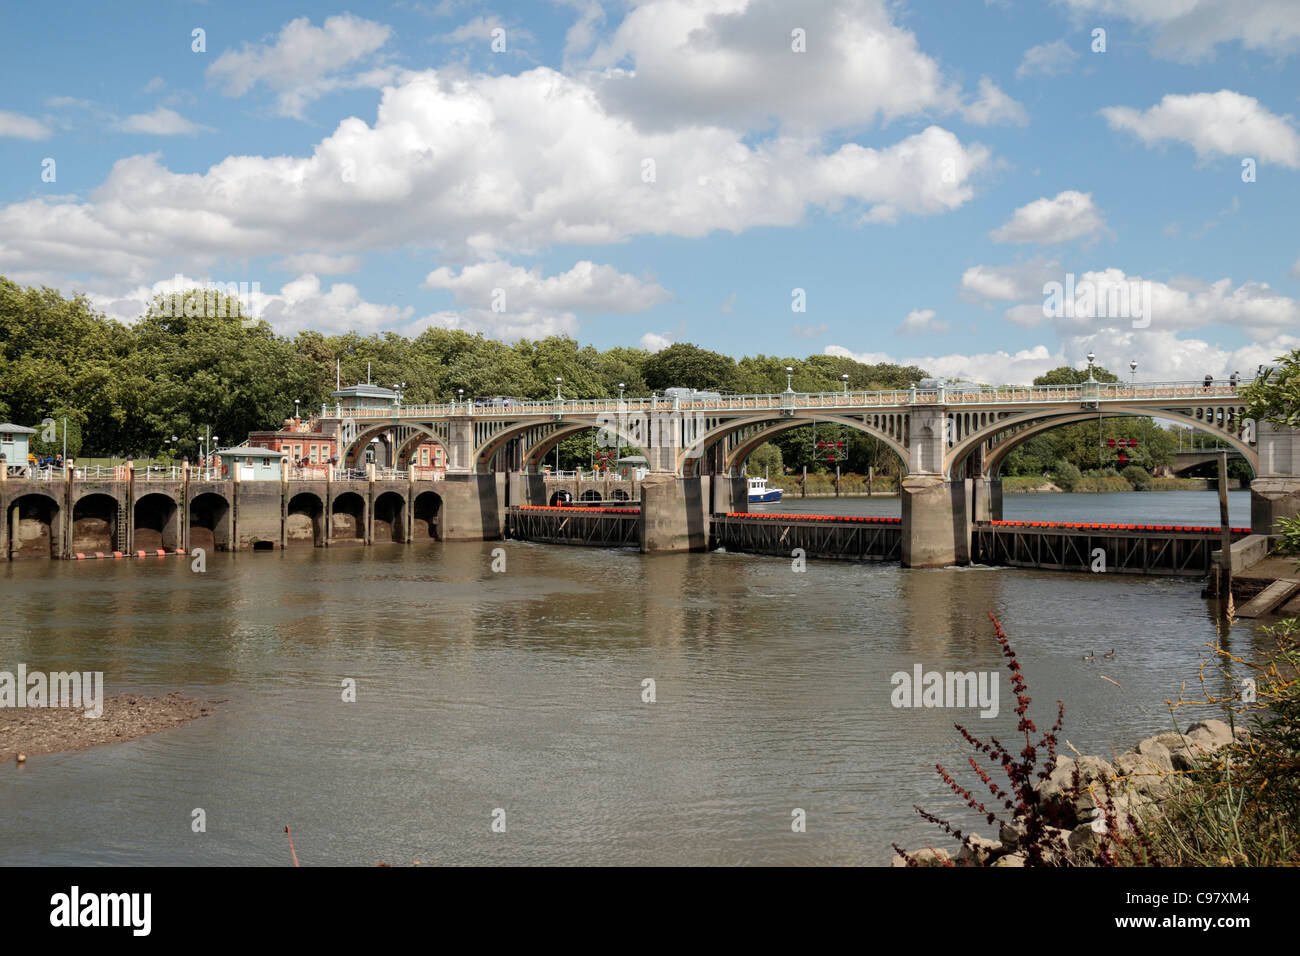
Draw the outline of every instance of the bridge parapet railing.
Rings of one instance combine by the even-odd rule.
[[[182,470],[180,466],[149,466],[143,469],[135,469],[134,477],[136,482],[180,481]]]
[[[1221,399],[1239,397],[1239,385],[1190,381],[1158,383],[1092,383],[1068,385],[950,387],[844,391],[742,394],[687,399],[663,397],[619,399],[549,399],[498,405],[475,405],[469,402],[394,406],[390,409],[325,407],[327,417],[375,421],[421,419],[554,417],[558,414],[594,414],[605,413],[636,414],[687,411],[776,411],[793,408],[833,408],[856,409],[875,406],[901,408],[911,405],[944,404],[1051,403],[1092,401]]]

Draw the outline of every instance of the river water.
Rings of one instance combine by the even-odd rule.
[[[911,808],[954,809],[933,764],[966,762],[954,720],[1011,740],[1015,717],[1005,671],[1000,671],[1000,714],[987,720],[974,709],[893,708],[891,674],[914,670],[997,671],[1003,664],[985,612],[1000,615],[1024,666],[1039,725],[1050,725],[1058,697],[1066,702],[1065,738],[1083,753],[1108,753],[1172,725],[1164,701],[1194,683],[1216,625],[1197,580],[987,569],[905,570],[893,565],[811,562],[802,574],[786,559],[720,553],[661,556],[503,541],[208,556],[206,573],[191,572],[189,559],[0,564],[9,627],[0,634],[0,669],[103,670],[108,691],[169,692],[224,699],[215,716],[149,738],[0,767],[0,864],[287,864],[286,823],[303,864],[744,864],[885,864],[890,844],[950,843]],[[1136,513],[1121,495],[1007,496],[1008,519],[1213,523],[1218,510],[1213,493],[1140,494]],[[897,499],[807,500],[785,509],[897,513]],[[1230,638],[1236,651],[1249,653],[1259,638],[1251,624],[1239,622]],[[1249,494],[1237,494],[1232,521],[1245,523]],[[806,811],[806,833],[791,832],[794,809]],[[206,811],[206,833],[190,830],[195,808]],[[356,703],[341,701],[345,678],[356,680]],[[646,678],[655,680],[655,702],[641,699]],[[496,548],[504,549],[505,571],[491,570]],[[504,810],[505,833],[491,830],[497,809]]]

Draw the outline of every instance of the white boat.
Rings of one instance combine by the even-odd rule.
[[[748,482],[748,503],[764,503],[781,501],[783,489],[767,487],[767,477],[749,477]]]

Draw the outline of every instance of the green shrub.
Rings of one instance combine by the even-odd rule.
[[[1152,484],[1152,479],[1149,473],[1142,467],[1134,464],[1124,468],[1120,475],[1132,485],[1134,490],[1141,491],[1151,490]]]
[[[1074,491],[1082,477],[1080,470],[1073,464],[1065,460],[1060,460],[1055,467],[1055,482],[1066,491]]]

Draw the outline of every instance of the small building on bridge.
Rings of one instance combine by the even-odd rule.
[[[36,429],[10,423],[0,423],[0,454],[4,459],[5,467],[12,468],[26,468],[29,464],[29,436],[37,433]]]
[[[367,383],[360,383],[355,385],[341,388],[332,392],[330,397],[335,399],[335,403],[338,408],[353,409],[363,408],[368,409],[392,409],[400,404],[400,393],[394,390]]]
[[[286,457],[287,452],[248,445],[234,447],[217,450],[216,455],[220,462],[222,476],[243,481],[281,480],[281,463]]]

